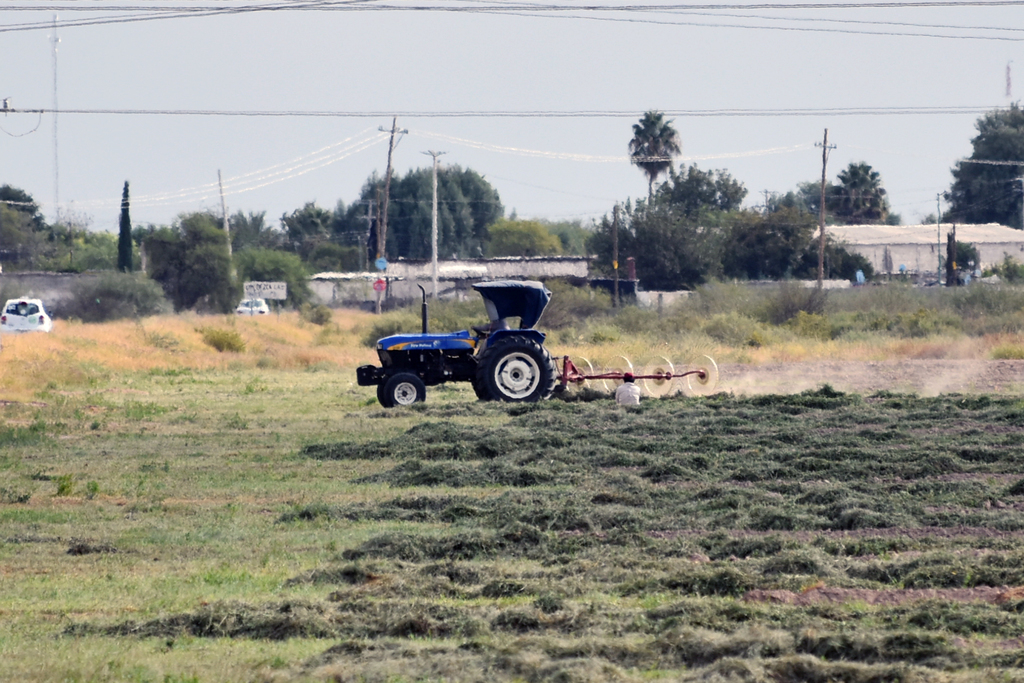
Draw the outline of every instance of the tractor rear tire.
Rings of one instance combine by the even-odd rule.
[[[475,375],[471,380],[471,384],[475,394],[480,401],[487,401],[491,400],[491,396],[486,386],[486,383],[482,383]]]
[[[423,381],[415,374],[402,372],[394,375],[378,386],[378,400],[383,407],[388,408],[399,406],[408,406],[414,403],[426,401],[426,387]]]
[[[487,346],[480,356],[474,387],[479,395],[485,389],[491,400],[510,402],[534,402],[551,397],[558,377],[556,365],[546,348],[539,343],[526,337],[508,336],[501,339],[492,346]]]

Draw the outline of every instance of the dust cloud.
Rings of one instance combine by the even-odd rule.
[[[862,394],[871,394],[882,390],[926,396],[954,393],[973,394],[1024,394],[1024,360],[905,359],[892,361],[829,361],[778,363],[760,365],[726,364],[719,366],[720,375],[718,390],[738,395],[791,394],[828,385],[838,391]]]

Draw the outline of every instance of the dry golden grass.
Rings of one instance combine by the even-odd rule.
[[[294,312],[255,318],[187,314],[153,317],[138,321],[121,321],[99,324],[59,321],[50,334],[5,335],[3,339],[3,361],[0,365],[0,384],[7,399],[24,399],[45,386],[62,387],[82,386],[108,373],[158,370],[263,367],[298,369],[321,365],[347,368],[374,360],[375,353],[359,343],[357,331],[371,316],[361,311],[340,311],[334,317],[334,322],[322,327],[305,322]],[[203,342],[202,329],[217,328],[236,331],[245,343],[244,353],[219,352]]]
[[[274,368],[280,369],[351,368],[376,361],[375,351],[360,342],[375,316],[359,310],[337,310],[330,324],[321,327],[304,321],[295,311],[250,319],[233,316],[202,316],[190,313],[100,324],[59,321],[51,334],[6,335],[4,339],[0,377],[4,400],[29,400],[41,389],[85,387],[112,374],[160,370]],[[549,351],[559,360],[566,355],[576,360],[587,358],[597,367],[619,367],[621,355],[629,358],[636,367],[658,358],[667,358],[679,366],[708,354],[720,363],[740,362],[754,365],[822,360],[876,361],[902,359],[982,359],[1016,356],[1011,351],[1024,348],[1024,334],[1002,334],[979,337],[951,336],[905,339],[883,336],[861,339],[828,341],[801,337],[759,347],[734,348],[713,342],[707,337],[683,337],[672,343],[654,343],[640,334],[601,344],[548,342]],[[203,330],[218,329],[236,332],[246,344],[243,352],[219,352],[203,342]]]
[[[741,353],[743,362],[758,364],[786,362],[804,362],[818,360],[857,361],[877,361],[907,359],[944,359],[955,360],[986,359],[991,357],[994,349],[1024,345],[1024,338],[1020,335],[987,335],[980,337],[954,336],[929,337],[908,339],[880,336],[867,341],[857,340],[820,341],[811,339],[804,339],[739,351],[720,346],[717,350],[722,360],[728,360],[729,356]]]

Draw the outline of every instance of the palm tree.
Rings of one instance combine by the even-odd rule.
[[[681,153],[681,145],[678,133],[672,125],[672,120],[666,120],[661,112],[652,110],[645,113],[638,123],[633,125],[633,137],[629,144],[630,161],[647,175],[649,183],[649,205],[653,199],[653,185],[657,177],[671,168],[673,158]]]
[[[889,208],[886,191],[882,186],[880,174],[865,162],[851,162],[847,168],[838,174],[839,186],[833,186],[831,208],[835,216],[846,224],[873,223],[880,223],[885,221],[889,213]]]

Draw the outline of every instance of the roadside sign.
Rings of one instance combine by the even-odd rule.
[[[386,288],[386,282],[382,279],[377,279],[373,284],[373,289],[377,292],[383,292]]]
[[[382,271],[387,269],[388,263],[385,257],[379,257],[375,262],[375,266],[377,269]]]
[[[287,283],[279,282],[251,281],[243,284],[244,292],[246,298],[258,298],[279,300],[283,300],[287,298]]]

